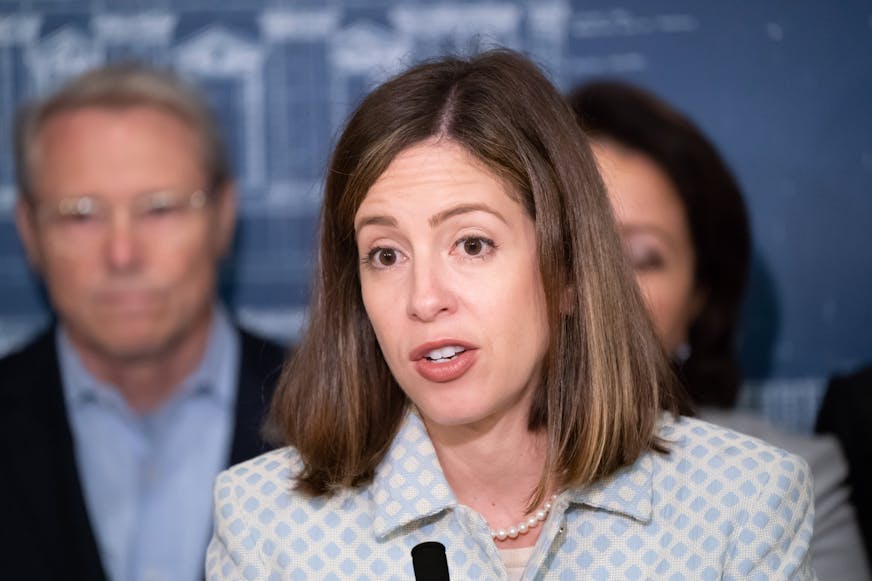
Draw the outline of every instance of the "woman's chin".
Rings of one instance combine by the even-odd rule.
[[[425,402],[427,403],[416,404],[416,408],[428,427],[456,428],[467,426],[473,426],[482,422],[490,415],[483,410],[477,410],[472,406],[468,405],[456,406],[447,406],[442,402]]]

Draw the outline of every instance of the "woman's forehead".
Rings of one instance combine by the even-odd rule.
[[[483,187],[501,192],[511,200],[520,203],[522,199],[515,186],[502,176],[503,172],[497,172],[466,147],[454,140],[441,137],[425,140],[406,147],[397,154],[361,197],[356,214],[365,206],[391,204],[394,199],[405,195],[417,188],[427,188],[436,196],[467,187],[470,196]]]

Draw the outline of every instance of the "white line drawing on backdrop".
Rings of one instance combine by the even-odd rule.
[[[224,113],[225,126],[231,155],[240,165],[235,169],[244,194],[262,189],[265,184],[264,88],[263,73],[264,52],[261,46],[219,25],[211,25],[181,43],[175,50],[174,64],[181,73],[190,78],[196,79],[207,95]]]

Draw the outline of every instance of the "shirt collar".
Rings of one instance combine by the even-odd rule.
[[[448,484],[421,418],[415,413],[409,412],[383,461],[379,466],[369,490],[375,509],[373,524],[376,536],[381,539],[417,520],[428,519],[457,506],[457,500]],[[651,521],[654,490],[654,459],[649,451],[640,456],[633,464],[587,486],[567,491],[564,495],[569,504],[583,505],[629,517],[643,523]]]
[[[421,419],[416,413],[410,412],[405,419],[384,460],[377,470],[369,491],[374,507],[374,531],[380,540],[394,531],[418,520],[430,518],[458,504],[445,478],[434,449]],[[650,522],[652,516],[654,461],[651,452],[647,452],[631,465],[587,486],[565,492],[568,503],[583,505],[626,516],[644,523]]]
[[[588,506],[633,518],[642,523],[649,523],[652,517],[654,490],[654,473],[658,464],[655,457],[658,452],[648,450],[643,453],[634,463],[619,470],[608,477],[581,488],[569,492],[569,502]],[[658,437],[668,444],[675,434],[675,420],[669,412],[662,412],[658,418],[657,427]]]
[[[238,379],[233,371],[237,368],[237,363],[239,347],[239,338],[224,307],[220,304],[216,304],[213,308],[213,322],[206,348],[204,355],[194,372],[184,380],[182,388],[179,393],[189,394],[195,391],[207,394],[215,398],[217,402],[223,405],[232,405],[235,398],[235,390]]]
[[[394,531],[415,521],[432,517],[456,505],[457,501],[446,480],[431,442],[421,419],[416,413],[410,412],[406,416],[383,461],[377,469],[373,482],[369,487],[369,492],[374,508],[373,528],[377,538],[382,539]]]
[[[55,330],[59,367],[64,395],[68,408],[73,409],[79,405],[96,402],[105,398],[114,401],[114,397],[121,397],[112,393],[111,386],[98,381],[91,373],[86,370],[67,333],[61,323]]]
[[[567,493],[570,503],[583,505],[630,517],[645,524],[651,520],[652,512],[654,462],[651,452],[646,452],[634,463],[617,471],[611,475],[584,487],[572,490]]]
[[[238,350],[238,337],[223,306],[218,304],[213,307],[213,317],[206,348],[204,355],[197,367],[183,382],[182,387],[172,399],[176,400],[194,393],[203,393],[214,398],[220,405],[232,405],[234,396],[235,377],[226,371],[235,367]],[[105,402],[111,405],[127,406],[120,394],[114,386],[98,379],[85,368],[63,325],[59,324],[55,331],[61,377],[66,404],[70,407],[97,402]]]

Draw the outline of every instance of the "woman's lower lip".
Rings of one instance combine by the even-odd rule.
[[[421,376],[430,381],[438,383],[450,382],[459,378],[465,374],[475,362],[475,350],[468,350],[457,354],[449,360],[441,362],[432,361],[426,358],[419,359],[415,363],[415,369]]]

